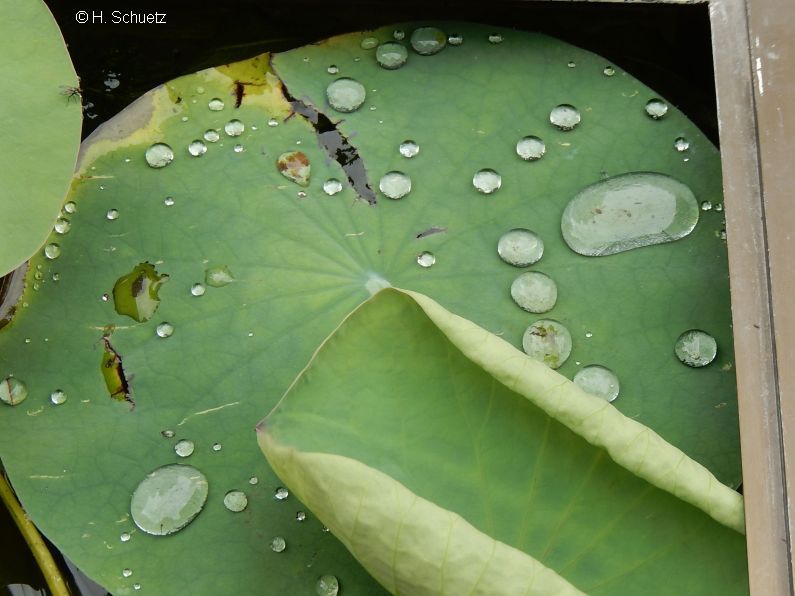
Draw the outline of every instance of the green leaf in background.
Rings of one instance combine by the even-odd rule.
[[[667,445],[649,440],[637,424],[615,412],[612,407],[465,320],[458,319],[424,297],[385,289],[351,315],[325,343],[273,412],[261,423],[260,444],[275,470],[390,592],[401,594],[556,594],[585,592],[591,594],[747,594],[744,536],[708,518],[702,511],[639,479],[570,429],[589,426],[616,461],[632,461],[634,470],[650,469],[664,488],[709,500],[706,510],[713,516],[728,503],[742,529],[742,497]],[[525,395],[510,390],[505,383],[532,387]],[[500,374],[495,377],[475,364],[476,359]],[[360,367],[358,354],[369,354],[367,368]],[[539,406],[557,412],[551,418]]]
[[[0,128],[6,132],[0,140],[0,161],[3,165],[0,180],[3,190],[0,197],[0,276],[16,268],[40,248],[52,227],[71,181],[79,146],[82,117],[78,80],[56,22],[42,0],[32,0],[20,3],[4,0],[0,4],[0,55],[0,77],[5,91],[0,111]]]
[[[408,52],[408,62],[396,71],[378,66],[370,39],[390,41],[395,27],[337,38],[273,57],[264,56],[179,78],[145,95],[85,141],[67,210],[72,229],[47,240],[58,247],[32,259],[25,289],[12,324],[0,333],[0,379],[12,374],[27,385],[28,400],[0,411],[0,454],[24,506],[45,534],[80,567],[115,594],[133,593],[135,585],[160,593],[258,593],[310,593],[320,575],[336,574],[346,594],[378,594],[378,585],[295,497],[274,498],[282,483],[264,462],[254,438],[254,426],[277,402],[320,345],[350,312],[387,284],[418,291],[518,347],[528,326],[540,317],[556,319],[573,333],[572,355],[558,371],[570,379],[583,365],[602,364],[618,374],[622,392],[613,405],[709,468],[723,482],[736,486],[740,478],[725,244],[719,237],[721,213],[704,211],[694,231],[682,240],[604,257],[585,257],[572,252],[561,239],[560,216],[571,197],[606,176],[649,170],[685,183],[700,201],[721,202],[717,150],[672,106],[662,120],[649,119],[643,108],[653,92],[616,67],[610,77],[601,58],[545,36],[501,30],[502,43],[489,43],[490,28],[458,24],[441,26],[465,40],[430,57]],[[130,496],[150,472],[171,463],[190,464],[208,480],[207,502],[193,522],[172,536],[154,537],[137,530],[130,516]],[[116,281],[148,263],[160,283],[150,319],[140,322],[113,309]],[[533,316],[512,302],[510,287],[516,276],[525,271],[541,271],[557,282],[558,300],[551,312]],[[534,230],[546,244],[542,259],[527,270],[510,266],[497,256],[497,239],[517,226]],[[699,370],[683,366],[672,352],[678,335],[692,327],[706,330],[719,342],[717,361]],[[358,111],[340,114],[325,105],[326,85],[345,75],[361,81],[367,97]],[[284,98],[282,80],[288,94],[336,120],[350,147],[339,141],[328,121],[316,116],[317,130]],[[382,177],[393,170],[411,176],[411,191],[398,201],[376,190]],[[550,111],[562,102],[578,107],[583,122],[567,133],[549,124]],[[528,163],[515,154],[516,141],[531,134],[545,139],[546,155]],[[473,173],[488,167],[500,173],[503,187],[488,196],[473,188]],[[281,160],[309,179],[305,187],[283,175],[276,161],[295,151],[307,157]],[[247,508],[235,513],[224,507],[224,497],[233,489],[247,494]],[[130,300],[137,303],[146,285],[128,277]],[[407,159],[398,148],[406,140],[415,140],[420,152]],[[393,174],[386,191],[398,195],[405,178]],[[355,177],[356,191],[326,145]],[[355,364],[366,371],[371,354],[362,353]],[[686,153],[673,148],[677,137],[688,139]],[[237,509],[242,500],[235,494],[226,500]]]

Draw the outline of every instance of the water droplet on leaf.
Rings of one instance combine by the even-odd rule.
[[[212,98],[208,103],[208,108],[212,111],[220,111],[224,109],[224,101],[219,98]]]
[[[174,158],[174,153],[170,146],[164,143],[155,143],[148,148],[145,153],[145,159],[149,166],[153,168],[162,168],[170,164]]]
[[[222,444],[220,443],[214,443],[212,446],[212,450],[216,452],[218,452],[222,450]]]
[[[462,35],[457,33],[451,33],[448,38],[448,44],[452,46],[458,46],[462,45],[464,40]]]
[[[164,199],[164,204],[167,206],[173,206],[175,202],[173,198],[169,196]]]
[[[497,250],[498,254],[503,261],[517,267],[524,267],[535,263],[541,259],[544,250],[544,246],[543,242],[539,236],[533,232],[526,229],[518,228],[509,231],[502,235],[498,241]]]
[[[648,116],[654,120],[658,120],[662,118],[667,114],[668,106],[664,101],[658,98],[653,98],[646,103],[645,107],[645,111]]]
[[[274,494],[274,498],[277,500],[284,500],[288,498],[289,494],[289,492],[287,488],[283,487],[279,487],[275,490]]]
[[[120,541],[123,542],[128,542],[131,538],[131,537],[130,533],[126,532],[122,532],[120,536]]]
[[[195,140],[190,143],[188,147],[188,151],[192,156],[197,157],[204,155],[207,151],[207,147],[203,141],[199,140]]]
[[[697,329],[692,329],[681,334],[677,340],[675,346],[675,354],[681,362],[691,367],[698,368],[706,366],[712,362],[715,358],[717,353],[717,345],[716,340],[712,336],[705,332]]]
[[[497,33],[493,33],[488,36],[488,41],[493,44],[498,44],[502,43],[504,39],[502,35]]]
[[[149,534],[161,536],[175,533],[189,524],[201,511],[207,499],[208,485],[206,477],[198,470],[190,466],[179,464],[171,464],[159,468],[148,474],[135,490],[132,496],[130,508],[133,520],[138,528]]]
[[[247,496],[242,491],[236,490],[229,490],[224,497],[223,501],[226,508],[233,512],[241,512],[246,509],[248,502]]]
[[[440,29],[433,27],[421,27],[414,30],[410,38],[410,42],[412,47],[417,54],[426,56],[436,54],[446,47],[447,37]]]
[[[554,320],[542,319],[531,324],[524,333],[522,343],[524,351],[531,357],[546,364],[551,368],[557,369],[567,360],[570,355],[572,347],[572,339],[569,330],[562,324]]]
[[[186,439],[182,439],[175,444],[174,449],[175,453],[180,457],[188,457],[194,452],[195,446],[193,442]]]
[[[395,200],[401,199],[411,191],[412,185],[411,179],[405,173],[397,171],[391,171],[386,174],[380,179],[379,188],[384,195],[388,198]]]
[[[205,270],[205,283],[212,287],[223,287],[235,281],[235,279],[228,267],[224,266],[212,266]]]
[[[327,99],[331,107],[336,110],[343,113],[349,113],[358,109],[364,102],[366,98],[366,91],[363,85],[354,79],[344,77],[336,80],[329,84],[326,90]]]
[[[603,72],[604,76],[610,77],[614,76],[616,71],[615,70],[612,66],[609,65],[604,67]]]
[[[225,124],[224,129],[225,133],[229,136],[232,137],[240,136],[245,130],[245,125],[241,121],[237,119],[233,119]]]
[[[518,141],[516,147],[516,152],[518,156],[527,161],[534,161],[540,159],[545,153],[545,144],[543,140],[535,136],[526,136]]]
[[[342,183],[338,179],[331,178],[324,182],[323,187],[324,192],[328,195],[332,196],[342,191],[343,187]]]
[[[436,261],[436,257],[432,252],[424,251],[417,256],[417,262],[420,266],[424,268],[428,268],[434,265]]]
[[[71,224],[69,220],[65,218],[59,217],[56,221],[53,228],[56,233],[62,235],[68,233],[71,227]]]
[[[269,118],[268,125],[270,127],[275,127],[279,125],[279,123],[277,119],[271,118],[270,120]]]
[[[191,295],[198,297],[205,295],[206,289],[204,285],[200,283],[196,283],[191,286]]]
[[[491,169],[482,169],[475,173],[473,177],[473,186],[480,192],[486,194],[491,194],[500,189],[501,185],[501,176],[495,171]]]
[[[373,37],[366,37],[361,41],[360,46],[361,48],[367,50],[372,49],[378,46],[379,42],[377,38]]]
[[[555,107],[550,113],[550,122],[555,126],[562,131],[571,131],[580,123],[581,118],[580,112],[574,106],[567,104],[562,104]]]
[[[405,37],[405,33],[403,30],[399,29],[395,29],[393,32],[393,37],[394,39],[399,41],[404,39]]]
[[[57,389],[50,394],[50,400],[53,405],[61,405],[66,402],[67,396],[65,392],[61,389]]]
[[[7,376],[0,384],[0,400],[9,405],[13,406],[17,405],[23,401],[28,397],[28,390],[25,383],[11,376]]]
[[[339,68],[335,65],[330,65],[327,69],[328,74],[336,75],[339,71]]]
[[[386,42],[378,47],[375,54],[377,63],[382,67],[389,70],[394,70],[403,66],[406,62],[408,58],[408,53],[406,48],[401,44],[393,42]]]
[[[586,392],[609,402],[614,401],[619,394],[619,381],[617,376],[610,370],[600,365],[589,365],[578,371],[574,377],[573,382]]]
[[[420,148],[418,144],[412,140],[406,140],[401,143],[399,147],[399,151],[402,156],[408,158],[412,158],[416,156],[419,152]]]
[[[131,569],[127,568],[126,568],[122,570],[122,576],[126,578],[126,577],[130,577],[132,574],[133,573]]]
[[[286,548],[286,542],[283,537],[277,536],[272,539],[270,546],[273,551],[279,553],[283,552]]]
[[[259,480],[257,476],[251,476],[249,479],[249,483],[250,485],[254,485],[258,484]]]
[[[119,218],[119,211],[116,209],[111,209],[107,211],[106,215],[106,219],[113,221]]]
[[[161,338],[167,338],[171,336],[174,332],[174,328],[169,322],[164,322],[159,324],[156,328],[156,335]]]
[[[528,272],[520,275],[514,280],[511,286],[511,296],[518,306],[531,313],[546,313],[554,307],[557,299],[557,286],[553,279],[541,272]]]
[[[674,142],[674,148],[679,152],[684,152],[688,150],[690,145],[688,141],[683,137],[677,137]]]
[[[284,177],[300,185],[305,187],[309,185],[311,166],[308,158],[303,152],[297,151],[292,151],[281,154],[278,158],[276,164],[279,171]]]
[[[297,511],[295,517],[296,521],[301,522],[305,521],[307,516],[305,512],[303,511]]]
[[[701,210],[704,211],[708,211],[712,210],[713,204],[709,201],[703,201],[700,205]]]
[[[65,203],[63,209],[65,213],[69,214],[73,214],[77,212],[77,206],[75,202],[73,201],[67,201],[69,202]]]
[[[323,575],[317,580],[316,587],[316,594],[319,596],[337,596],[339,592],[339,581],[334,575]]]
[[[160,305],[159,290],[163,283],[168,280],[168,276],[158,274],[154,266],[147,262],[139,264],[129,273],[119,278],[115,283],[113,288],[114,308],[118,314],[128,316],[138,322],[143,322],[149,320]]]

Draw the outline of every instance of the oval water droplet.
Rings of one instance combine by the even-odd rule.
[[[568,203],[562,215],[561,228],[564,239],[570,248],[580,254],[588,256],[605,256],[641,247],[674,241],[686,236],[694,229],[699,217],[699,205],[691,190],[680,182],[666,175],[654,173],[629,173],[606,179],[585,188]]]
[[[406,62],[408,58],[408,52],[405,46],[401,44],[393,42],[386,42],[378,47],[375,54],[377,63],[382,67],[389,70],[394,70],[403,66]]]
[[[50,394],[50,400],[53,405],[61,405],[66,402],[67,396],[65,392],[61,389],[57,389]]]
[[[13,406],[17,405],[23,401],[28,397],[28,390],[26,384],[20,380],[12,376],[7,376],[0,384],[0,400],[9,405]]]
[[[192,156],[197,157],[204,155],[207,151],[207,147],[203,141],[197,139],[191,142],[188,147],[188,151]]]
[[[160,304],[159,291],[160,287],[168,280],[168,276],[164,274],[158,274],[154,266],[147,262],[139,264],[129,273],[119,278],[115,283],[113,289],[114,308],[118,314],[128,316],[138,322],[144,322],[150,319]]]
[[[170,164],[174,158],[174,153],[170,146],[164,143],[155,143],[148,148],[145,153],[145,159],[149,166],[153,168],[162,168]]]
[[[688,141],[683,137],[677,137],[674,142],[674,148],[679,152],[684,152],[688,150],[690,145]]]
[[[316,583],[316,594],[319,596],[337,596],[339,592],[339,580],[333,575],[327,575],[320,576]]]
[[[531,357],[546,364],[553,369],[557,369],[569,358],[572,347],[572,339],[569,330],[563,325],[555,320],[541,319],[529,326],[523,336],[522,343],[525,353]]]
[[[326,90],[327,98],[330,106],[338,112],[347,113],[356,111],[364,102],[366,98],[366,91],[363,85],[357,81],[348,77],[344,77],[336,80],[329,84]]]
[[[198,470],[190,466],[179,464],[171,464],[159,468],[148,474],[135,490],[132,496],[130,507],[132,518],[137,527],[148,534],[161,536],[175,533],[189,524],[203,510],[208,494],[208,485],[206,477]]]
[[[216,265],[205,270],[205,283],[212,287],[223,287],[235,281],[235,278],[227,266]]]
[[[307,516],[305,512],[303,511],[297,511],[295,517],[296,521],[301,522],[305,521]]]
[[[167,322],[161,322],[156,328],[156,335],[161,338],[167,338],[171,336],[174,331],[174,326]]]
[[[391,171],[386,174],[380,179],[379,188],[384,195],[388,198],[395,200],[403,198],[411,191],[412,185],[410,177],[403,172],[395,171]]]
[[[323,185],[323,190],[327,195],[332,196],[342,191],[343,187],[342,183],[336,179],[332,178],[325,181]]]
[[[204,295],[206,291],[206,287],[201,283],[196,283],[191,286],[191,294],[196,297],[199,297]]]
[[[122,576],[126,578],[126,577],[130,577],[133,573],[131,569],[127,568],[126,568],[122,570]]]
[[[501,188],[501,177],[495,170],[489,169],[483,169],[478,171],[474,174],[472,182],[475,189],[484,194],[492,194]]]
[[[648,101],[645,106],[645,111],[648,116],[654,120],[658,120],[662,118],[667,114],[668,106],[664,101],[658,98],[653,98]]]
[[[239,490],[230,490],[225,495],[223,501],[224,505],[229,511],[236,512],[241,512],[246,509],[248,502],[246,494]]]
[[[131,534],[127,532],[123,532],[120,536],[120,541],[124,543],[129,541],[131,538]]]
[[[432,267],[436,263],[436,258],[434,254],[428,251],[424,251],[417,256],[417,262],[421,267],[426,268]]]
[[[493,44],[497,44],[502,43],[504,39],[502,35],[498,33],[493,33],[488,36],[488,41]]]
[[[458,46],[462,45],[464,40],[463,35],[457,33],[453,33],[448,36],[448,44],[452,46]]]
[[[70,221],[67,218],[59,217],[56,221],[53,228],[56,233],[62,235],[67,233],[70,231],[71,225]]]
[[[106,215],[106,219],[113,221],[119,218],[119,211],[116,209],[111,209],[107,211]]]
[[[326,68],[328,74],[334,75],[338,73],[339,72],[339,68],[335,65],[331,65]]]
[[[233,151],[236,153],[241,153],[246,150],[242,144],[236,144],[235,146],[234,144]]]
[[[717,354],[717,344],[715,338],[702,330],[692,329],[681,334],[677,340],[675,346],[675,353],[678,359],[683,363],[691,367],[698,368],[706,366],[714,360]]]
[[[551,124],[552,124],[562,131],[572,131],[581,121],[581,116],[579,111],[574,106],[567,104],[561,104],[552,109],[549,119]]]
[[[175,444],[174,449],[175,453],[180,457],[189,457],[193,453],[195,449],[195,444],[191,441],[186,439],[182,439]]]
[[[620,388],[618,377],[609,369],[600,365],[590,365],[583,368],[576,373],[573,382],[586,392],[609,402],[613,402],[618,397]]]
[[[252,485],[257,485],[259,481],[258,477],[256,476],[251,476],[249,479],[249,484]]]
[[[614,76],[616,72],[614,68],[612,66],[608,65],[604,67],[603,72],[604,76],[610,77]]]
[[[435,27],[421,27],[414,30],[410,38],[410,43],[415,52],[420,55],[426,56],[435,54],[441,51],[447,45],[447,36],[439,29]]]
[[[170,196],[164,199],[164,204],[167,206],[173,206],[175,202],[175,201],[172,196],[171,198]]]
[[[208,103],[208,108],[212,111],[219,111],[223,110],[225,105],[223,100],[219,98],[212,98]]]
[[[405,37],[405,32],[401,29],[395,29],[393,32],[393,37],[394,39],[399,41],[404,39]]]
[[[225,124],[224,131],[228,136],[232,137],[236,137],[241,135],[245,130],[245,125],[241,121],[237,119],[233,119]]]
[[[402,156],[406,158],[412,158],[416,156],[420,151],[420,147],[415,141],[411,140],[404,140],[399,146],[399,151]]]
[[[161,431],[161,435],[165,438],[172,438],[176,435],[174,431],[169,429],[164,429],[166,430]]]
[[[517,267],[525,267],[533,264],[540,260],[543,255],[544,245],[540,237],[532,231],[522,228],[518,228],[509,231],[502,235],[498,241],[497,250],[498,254],[503,261]]]
[[[133,586],[133,588],[135,591],[139,591],[141,588],[141,584],[139,583],[134,583]]]
[[[268,126],[271,127],[275,127],[279,125],[278,119],[272,118],[268,120]]]
[[[524,310],[533,313],[546,313],[554,307],[557,299],[557,286],[553,279],[543,273],[534,271],[521,274],[514,280],[511,286],[511,295],[516,304]]]
[[[220,443],[214,443],[212,446],[212,450],[216,452],[219,452],[221,449],[222,451],[222,444]]]
[[[311,170],[311,165],[308,158],[303,152],[297,151],[292,151],[281,154],[278,158],[276,164],[279,171],[283,176],[301,186],[305,187],[309,185]]]
[[[51,243],[46,245],[44,249],[44,253],[46,257],[51,260],[55,260],[60,256],[61,252],[60,246],[55,243]]]
[[[73,214],[77,212],[77,206],[75,202],[73,201],[69,201],[64,204],[63,211],[68,214]]]
[[[363,49],[367,50],[375,48],[379,45],[379,40],[374,37],[371,36],[363,38],[359,46]]]
[[[274,494],[274,498],[277,500],[283,500],[287,499],[289,495],[289,491],[287,488],[283,487],[279,487],[275,490]]]
[[[270,546],[273,551],[279,553],[283,552],[286,548],[286,542],[284,538],[279,536],[277,536],[272,539]]]
[[[539,159],[545,155],[545,144],[543,140],[536,136],[531,135],[523,138],[518,141],[516,147],[516,152],[519,157],[527,161],[534,161]]]

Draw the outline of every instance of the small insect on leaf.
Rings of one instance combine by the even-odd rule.
[[[67,86],[61,85],[60,88],[61,89],[60,94],[66,96],[67,102],[71,102],[75,98],[80,103],[82,103],[82,89],[78,86]]]

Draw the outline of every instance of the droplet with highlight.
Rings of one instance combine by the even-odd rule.
[[[219,111],[223,110],[225,105],[223,100],[219,98],[212,98],[208,103],[208,108],[212,111]]]
[[[175,444],[174,449],[175,453],[180,457],[184,458],[188,457],[194,453],[195,447],[194,442],[183,438]]]
[[[331,65],[326,68],[328,74],[334,75],[338,73],[339,72],[339,68],[335,65]]]
[[[192,156],[197,157],[201,156],[205,154],[207,150],[206,144],[202,141],[197,139],[191,142],[188,146],[188,151]]]
[[[196,283],[192,284],[190,292],[192,296],[198,297],[203,296],[206,291],[206,287],[201,283]]]
[[[153,168],[162,168],[170,164],[174,158],[174,153],[170,146],[164,143],[155,143],[148,148],[145,153],[145,158],[148,165]]]
[[[539,261],[543,255],[544,249],[544,244],[540,237],[535,233],[529,230],[521,228],[517,228],[509,231],[502,235],[499,240],[497,246],[497,250],[498,254],[503,261],[517,267],[525,267],[533,264]]]
[[[179,464],[171,464],[158,468],[150,473],[139,483],[132,496],[130,507],[132,518],[137,527],[149,534],[161,536],[175,533],[189,524],[203,510],[208,494],[208,485],[206,477],[198,470],[190,466]]]
[[[516,152],[519,157],[527,161],[536,161],[545,155],[545,144],[543,140],[536,136],[531,135],[523,138],[518,141],[516,147]]]
[[[279,553],[283,552],[286,548],[286,542],[284,538],[279,536],[275,536],[271,542],[270,547],[274,552]]]
[[[326,92],[327,98],[330,106],[338,112],[347,113],[356,111],[364,102],[366,98],[366,91],[363,85],[354,79],[344,77],[334,81],[327,87]]]
[[[55,243],[51,243],[46,245],[44,249],[44,253],[47,259],[54,260],[58,258],[61,254],[61,250],[59,245]]]
[[[170,338],[174,331],[174,326],[167,322],[163,322],[156,326],[156,335],[161,338]]]
[[[315,590],[317,596],[337,596],[339,592],[339,580],[333,575],[327,574],[322,576],[317,580]]]
[[[106,219],[112,221],[118,219],[119,215],[119,211],[116,209],[111,209],[106,212]]]
[[[552,109],[549,119],[550,123],[562,131],[572,131],[581,121],[581,116],[579,110],[573,106],[568,104],[561,104]]]
[[[225,495],[223,501],[224,505],[229,511],[236,512],[241,512],[246,509],[248,502],[246,494],[239,490],[230,490]]]
[[[572,339],[569,330],[559,322],[547,319],[541,319],[529,326],[523,335],[522,344],[524,351],[531,357],[546,364],[553,369],[559,368],[570,357],[572,346]]]
[[[241,135],[245,130],[245,125],[241,121],[237,119],[233,119],[224,125],[224,131],[228,136],[232,137],[236,137]]]
[[[433,266],[436,262],[436,258],[434,254],[428,251],[424,251],[417,256],[417,262],[421,267],[425,268],[429,268]]]
[[[653,98],[648,101],[645,106],[645,111],[648,116],[654,120],[658,120],[664,117],[668,111],[668,105],[662,100],[658,98]]]
[[[360,43],[360,48],[367,50],[375,48],[379,45],[379,41],[376,37],[369,36],[362,39]]]
[[[674,142],[674,147],[676,151],[680,152],[684,152],[689,149],[690,145],[686,138],[682,137],[677,137]]]
[[[410,43],[415,52],[420,55],[427,56],[435,54],[444,49],[447,43],[447,36],[439,29],[435,27],[421,27],[414,30],[410,38]]]
[[[494,44],[498,44],[503,43],[504,39],[502,35],[498,33],[491,33],[493,34],[489,34],[488,39],[489,43]]]
[[[12,376],[7,376],[0,384],[0,401],[12,406],[18,405],[28,397],[28,390],[26,384],[20,380]]]
[[[323,190],[327,195],[332,196],[342,191],[343,187],[342,183],[338,179],[332,178],[325,181],[323,185]]]
[[[65,392],[61,389],[57,389],[50,394],[50,400],[53,405],[60,405],[64,404],[67,400],[67,396]]]
[[[391,171],[384,175],[379,182],[379,188],[384,195],[388,198],[395,200],[403,198],[411,191],[412,185],[410,177],[403,172],[395,171]]]
[[[500,189],[502,181],[501,175],[492,169],[483,169],[478,171],[474,174],[472,182],[475,189],[484,194],[491,194]]]
[[[420,147],[415,141],[411,140],[404,140],[399,146],[399,152],[403,157],[408,158],[412,158],[416,156],[420,152]]]
[[[511,295],[515,303],[524,310],[533,313],[546,313],[555,306],[557,299],[557,286],[553,279],[543,273],[532,271],[519,275],[513,282],[511,286]]]
[[[227,266],[216,265],[210,267],[205,270],[205,283],[212,287],[223,287],[235,281],[233,274]]]
[[[462,45],[464,40],[463,35],[457,33],[453,33],[448,36],[448,44],[452,46],[458,46]]]
[[[71,224],[70,220],[62,217],[59,217],[56,221],[53,228],[57,234],[63,235],[69,232],[71,228]]]
[[[390,70],[395,70],[401,68],[406,62],[408,58],[408,52],[405,46],[401,44],[393,42],[386,42],[377,48],[375,54],[377,63],[383,68]]]
[[[696,368],[704,367],[713,362],[717,354],[717,341],[710,335],[702,330],[692,329],[681,334],[677,340],[675,346],[675,354],[680,361],[688,366]]]
[[[274,493],[274,498],[281,501],[287,499],[289,495],[289,490],[284,487],[278,487]]]
[[[607,77],[611,77],[615,75],[617,73],[616,72],[613,66],[608,65],[604,67],[603,71],[603,75]]]
[[[590,365],[583,368],[576,373],[573,382],[586,392],[609,402],[613,402],[618,397],[620,388],[618,377],[609,369],[600,365]]]

